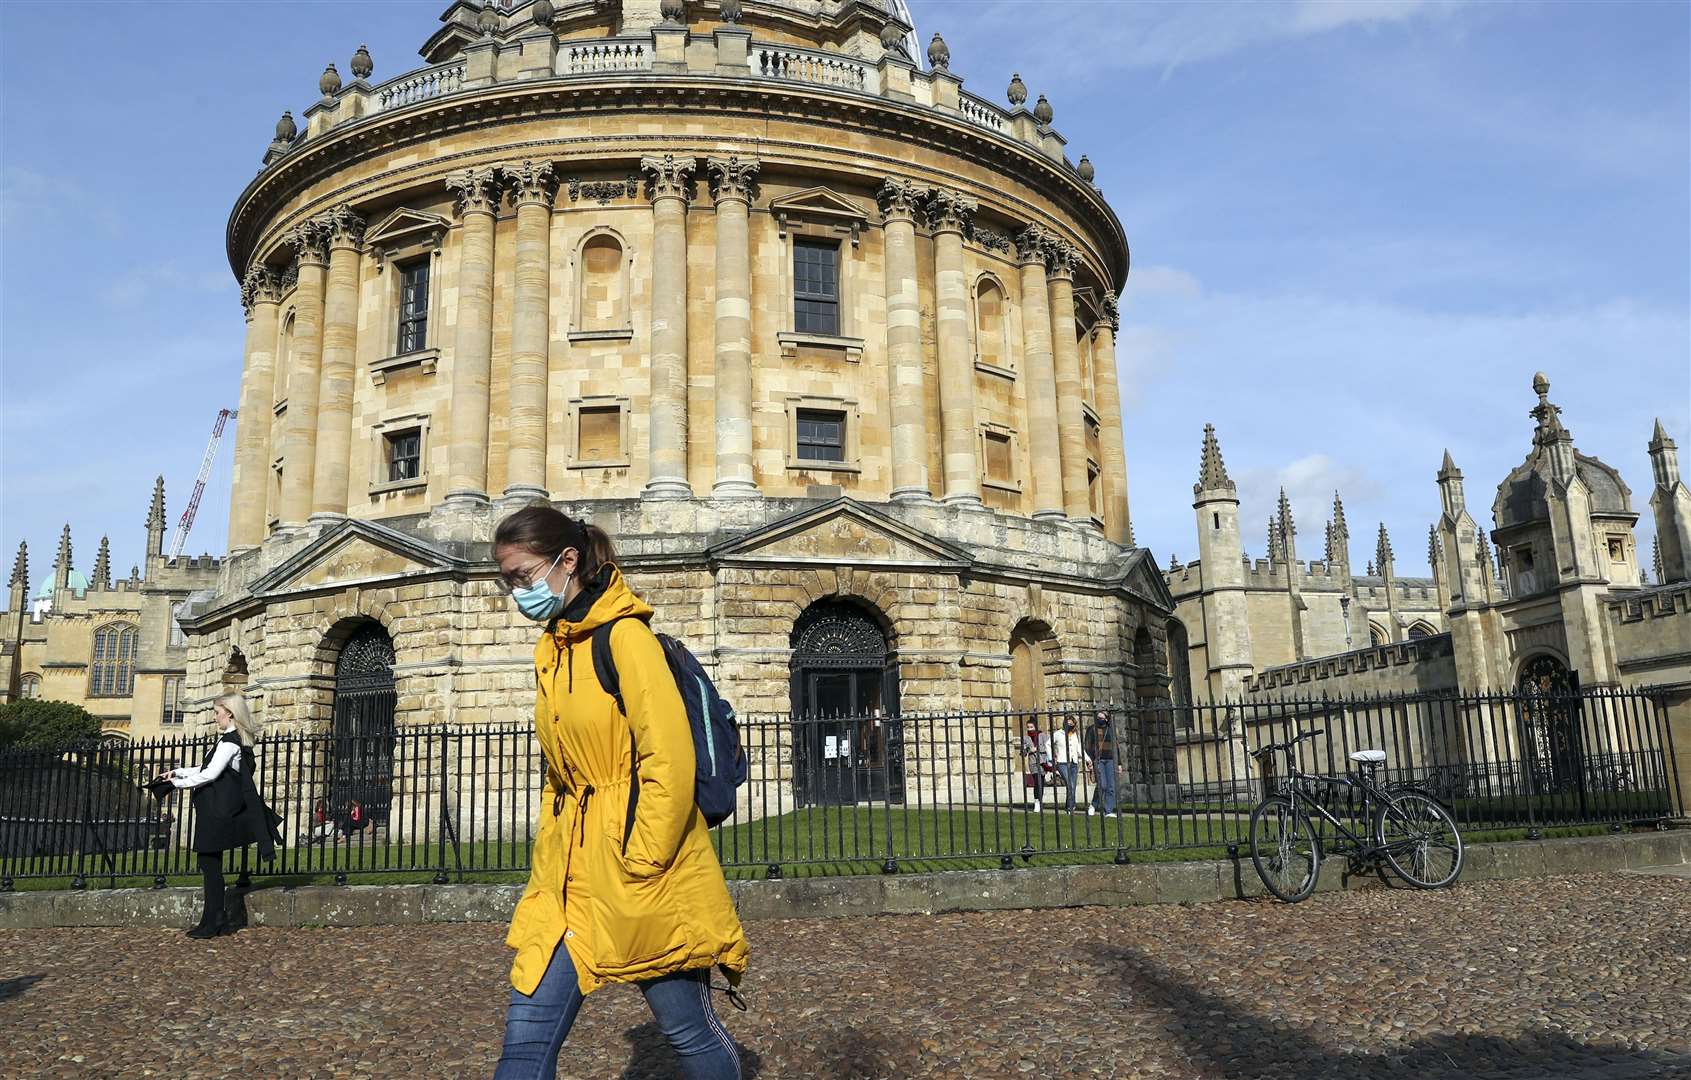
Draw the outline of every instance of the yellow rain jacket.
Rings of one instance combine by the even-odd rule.
[[[583,995],[608,982],[644,981],[678,971],[721,965],[736,986],[748,963],[748,947],[702,815],[694,801],[695,758],[690,725],[662,649],[646,622],[654,610],[631,592],[615,567],[606,567],[604,589],[580,622],[555,621],[536,646],[536,731],[548,765],[529,883],[515,911],[506,944],[518,951],[510,974],[513,987],[526,994],[534,993],[560,941],[568,948]],[[611,644],[628,716],[600,686],[591,660],[592,630],[614,620]],[[633,828],[626,831],[634,746],[639,753],[639,789]]]

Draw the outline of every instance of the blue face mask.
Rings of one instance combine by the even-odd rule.
[[[546,580],[562,558],[561,552],[544,574],[527,588],[513,590],[512,595],[521,613],[532,621],[547,622],[555,616],[563,604],[563,596],[553,592]],[[567,589],[568,576],[564,582]]]

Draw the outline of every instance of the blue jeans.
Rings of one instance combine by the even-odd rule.
[[[559,1053],[584,1000],[568,949],[560,942],[539,985],[532,996],[512,990],[502,1053],[493,1080],[551,1080],[556,1076]],[[638,984],[655,1019],[679,1057],[683,1076],[690,1080],[741,1080],[740,1062],[734,1044],[711,1007],[708,968],[681,972]]]
[[[1096,782],[1091,804],[1099,807],[1101,813],[1109,814],[1116,812],[1116,762],[1112,759],[1098,759],[1095,763]]]
[[[1075,806],[1075,791],[1078,767],[1076,763],[1070,762],[1058,762],[1055,766],[1063,778],[1066,789],[1066,801],[1065,810],[1073,810]]]

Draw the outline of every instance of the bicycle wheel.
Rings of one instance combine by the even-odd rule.
[[[1398,791],[1389,802],[1376,808],[1373,826],[1374,840],[1396,874],[1409,884],[1422,889],[1442,888],[1452,884],[1459,875],[1463,864],[1464,845],[1457,825],[1447,810],[1432,795],[1416,790]]]
[[[1263,800],[1253,811],[1250,820],[1252,861],[1265,886],[1282,901],[1293,903],[1306,899],[1314,891],[1321,855],[1320,843],[1308,816],[1283,797],[1273,796]]]

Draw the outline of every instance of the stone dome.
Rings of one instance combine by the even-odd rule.
[[[1535,447],[1524,463],[1512,471],[1499,488],[1493,508],[1494,518],[1499,529],[1545,520],[1550,516],[1545,496],[1549,490],[1550,472],[1549,456],[1542,447]],[[1575,451],[1576,473],[1590,491],[1592,516],[1629,516],[1634,513],[1630,501],[1630,490],[1616,469],[1597,458]]]
[[[70,589],[78,595],[85,593],[90,585],[86,576],[82,572],[72,569],[68,575],[68,584]],[[47,576],[36,589],[34,596],[35,600],[52,600],[54,592],[54,580],[52,576]]]

